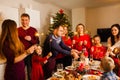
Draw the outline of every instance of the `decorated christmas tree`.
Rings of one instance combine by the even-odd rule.
[[[53,16],[53,24],[50,25],[49,29],[49,33],[52,33],[53,30],[56,26],[61,25],[69,27],[68,28],[68,35],[71,36],[72,36],[71,27],[71,25],[67,15],[66,15],[62,9],[60,9],[59,12],[56,13],[56,16]]]

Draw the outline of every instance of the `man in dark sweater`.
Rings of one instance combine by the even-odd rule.
[[[63,26],[61,25],[57,25],[54,29],[53,33],[49,35],[48,35],[44,43],[43,50],[43,56],[45,56],[50,52],[52,52],[52,57],[48,60],[47,64],[44,65],[44,73],[46,78],[50,77],[55,69],[56,62],[55,57],[56,59],[57,54],[62,53],[63,54],[70,55],[77,59],[79,56],[78,57],[79,52],[77,50],[73,49],[70,48],[65,45],[62,40],[61,37],[63,34]]]

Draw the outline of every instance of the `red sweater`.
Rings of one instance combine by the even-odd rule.
[[[32,72],[31,76],[31,80],[44,80],[44,75],[42,67],[42,63],[43,65],[45,60],[46,62],[47,58],[45,57],[43,58],[37,55],[33,55],[32,58],[32,70],[31,74]]]
[[[75,40],[75,45],[74,43],[73,48],[77,49],[79,51],[83,50],[84,47],[85,49],[86,47],[87,53],[89,48],[90,50],[91,44],[91,39],[89,35],[85,34],[81,36],[75,36],[74,35],[73,40]],[[87,41],[87,44],[85,46],[84,44],[80,45],[81,42],[85,42],[83,41]],[[87,54],[84,56],[88,56],[88,53]]]
[[[62,36],[62,39],[65,44],[66,45],[71,48],[72,46],[72,41],[70,37]]]
[[[102,45],[103,46],[98,47],[96,46],[92,46],[90,51],[90,55],[93,55],[93,59],[97,59],[100,60],[105,56],[106,51],[106,47]]]

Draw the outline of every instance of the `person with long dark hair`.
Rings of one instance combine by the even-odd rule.
[[[2,31],[0,39],[0,55],[7,60],[6,65],[4,77],[4,80],[25,80],[25,71],[24,69],[25,67],[23,59],[29,55],[33,53],[36,47],[35,45],[33,46],[32,46],[26,50],[24,50],[24,46],[19,39],[18,34],[17,25],[15,21],[8,19],[6,20],[4,20],[2,24]]]
[[[115,47],[115,45],[119,45],[119,43],[118,43],[120,40],[120,25],[118,24],[113,24],[111,27],[111,35],[108,39],[107,44],[108,42],[108,51],[107,49],[108,53],[109,57],[110,55],[110,58],[111,56],[114,61],[116,66],[115,67],[114,71],[118,76],[118,72],[120,72],[119,68],[117,66],[119,65],[118,62],[117,54],[115,54],[114,49],[118,47]],[[114,47],[112,50],[111,47],[112,47],[114,46]]]
[[[108,42],[108,47],[110,47],[114,45],[114,44],[120,40],[120,25],[118,24],[113,24],[111,27],[111,35],[108,39],[107,44]]]

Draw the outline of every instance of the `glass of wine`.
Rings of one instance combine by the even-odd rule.
[[[63,70],[63,64],[59,63],[61,64],[57,64],[57,72],[62,72]]]
[[[93,55],[90,55],[90,62],[93,62]]]

